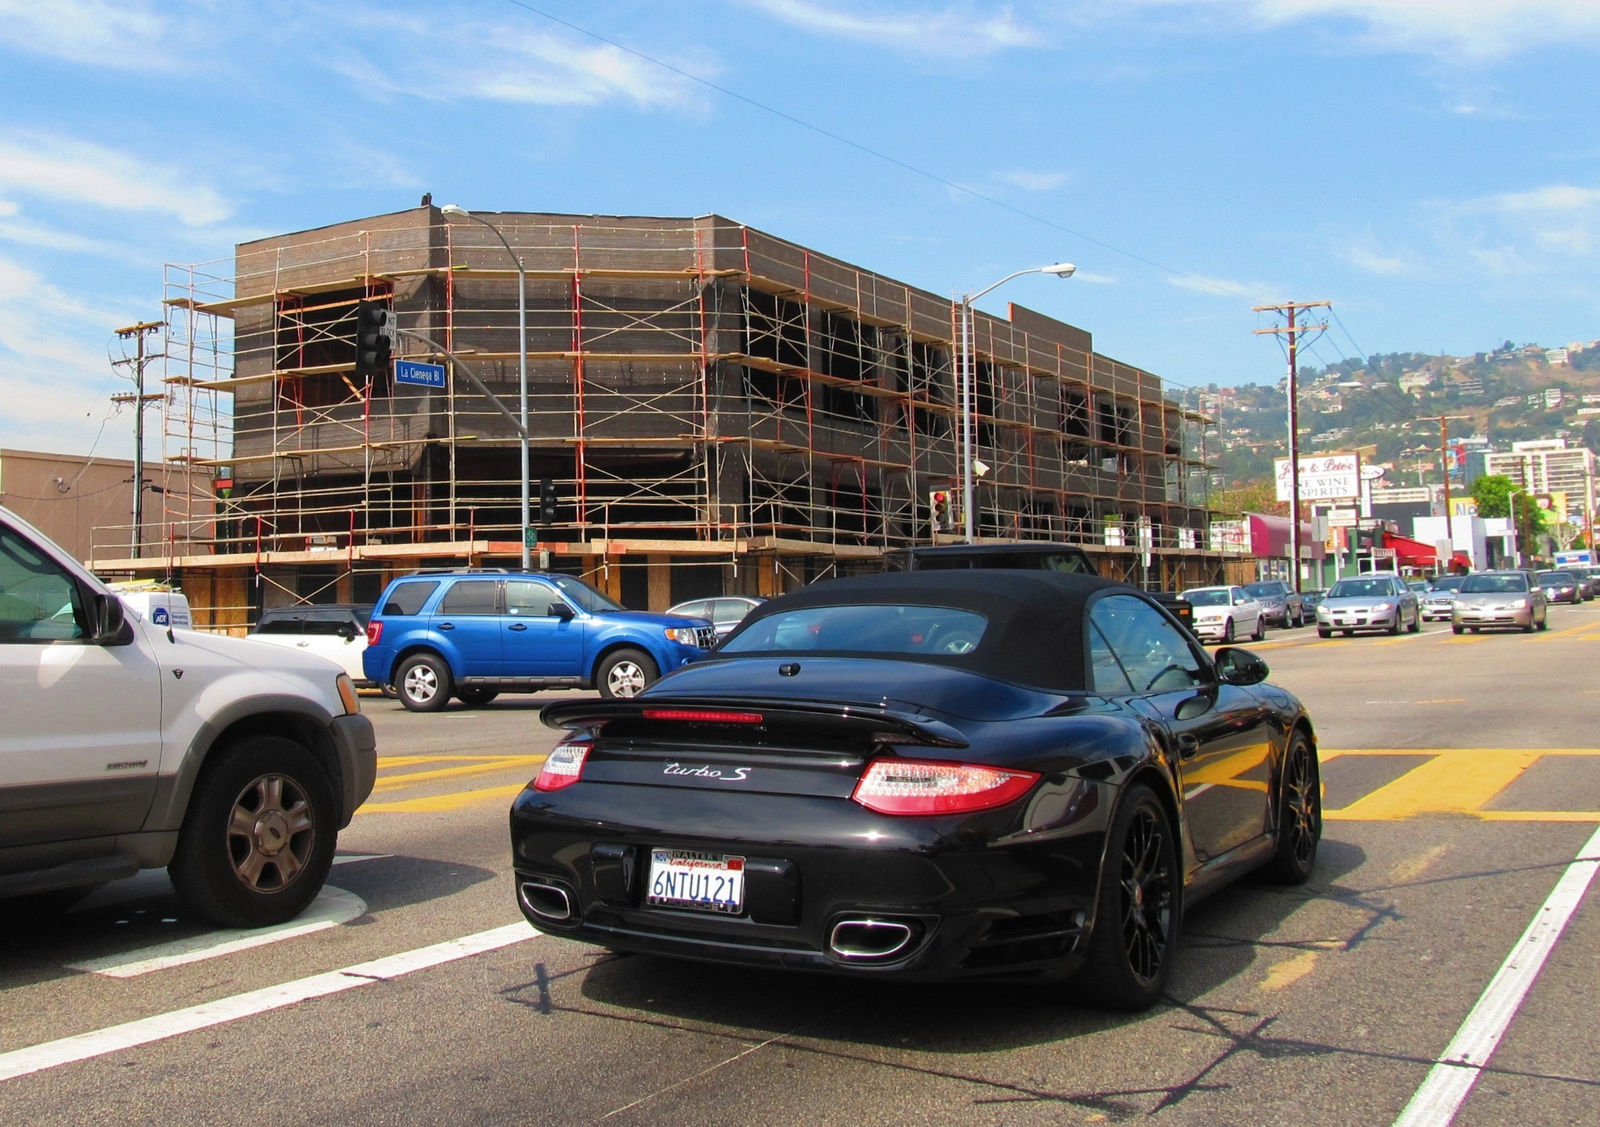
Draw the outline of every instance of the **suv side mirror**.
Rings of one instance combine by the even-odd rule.
[[[548,604],[546,614],[560,619],[564,622],[572,620],[574,616],[573,610],[566,602],[558,600]]]
[[[1264,660],[1244,649],[1232,647],[1223,647],[1215,652],[1214,660],[1220,682],[1237,686],[1246,686],[1258,684],[1266,680],[1270,670]]]
[[[117,595],[94,593],[92,597],[91,610],[94,632],[93,643],[103,646],[119,644],[126,619],[125,606]]]

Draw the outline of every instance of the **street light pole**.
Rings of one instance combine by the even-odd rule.
[[[961,358],[960,380],[962,423],[961,435],[962,481],[962,496],[965,541],[974,543],[976,523],[975,519],[973,474],[974,462],[973,437],[973,413],[975,365],[974,344],[974,301],[1023,274],[1040,273],[1066,278],[1075,273],[1076,267],[1069,262],[1017,270],[982,290],[961,294],[959,300],[959,343]]]
[[[528,387],[526,317],[526,272],[521,258],[512,248],[499,227],[455,204],[448,204],[441,208],[441,214],[447,217],[470,219],[490,229],[500,241],[512,259],[517,271],[518,287],[519,392],[520,438],[520,475],[521,567],[523,571],[531,570],[531,550],[528,541],[528,533],[531,526],[530,485],[530,452],[528,430]]]

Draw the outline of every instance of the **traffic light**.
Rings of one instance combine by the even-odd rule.
[[[929,506],[931,517],[932,530],[936,533],[951,531],[953,527],[951,512],[950,497],[947,491],[940,490],[929,492]]]
[[[557,518],[557,497],[554,479],[546,477],[540,480],[539,509],[539,523],[546,525],[551,525],[555,523]]]
[[[383,304],[371,301],[360,301],[356,311],[356,352],[355,375],[357,380],[387,373],[390,365],[392,344],[391,313]]]

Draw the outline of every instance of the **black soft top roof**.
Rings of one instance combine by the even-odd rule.
[[[1143,595],[1129,585],[1083,574],[1019,570],[980,569],[921,571],[855,577],[818,582],[793,593],[772,599],[751,611],[733,637],[764,618],[799,608],[867,604],[940,606],[968,610],[984,615],[989,622],[977,648],[960,655],[883,655],[889,657],[948,665],[1010,682],[1055,691],[1086,689],[1084,611],[1092,596],[1107,590]]]

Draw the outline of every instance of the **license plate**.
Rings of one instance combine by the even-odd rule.
[[[742,914],[745,857],[660,848],[652,849],[646,897],[647,905],[708,911],[734,915]]]

